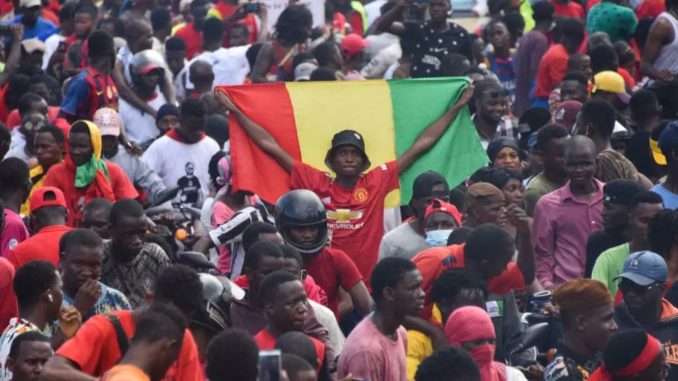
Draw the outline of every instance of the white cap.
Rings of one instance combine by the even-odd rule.
[[[24,8],[30,8],[42,5],[41,0],[20,0],[19,5],[19,7]]]
[[[39,51],[44,53],[46,49],[46,46],[44,42],[36,38],[30,38],[32,39],[27,39],[22,41],[21,43],[23,48],[26,52],[30,54],[36,51]]]

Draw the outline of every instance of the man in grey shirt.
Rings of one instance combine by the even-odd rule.
[[[449,201],[449,186],[445,178],[437,172],[432,171],[428,171],[418,175],[413,184],[413,190],[411,199],[409,205],[413,212],[414,216],[386,234],[382,239],[380,246],[379,259],[390,257],[399,257],[407,259],[411,259],[419,252],[430,247],[425,241],[424,224],[424,218],[427,205],[434,199],[440,199],[445,201]]]
[[[142,161],[140,156],[131,153],[119,143],[119,138],[123,128],[121,119],[115,110],[108,108],[103,108],[96,111],[93,117],[93,121],[100,129],[102,136],[102,149],[104,158],[120,166],[125,172],[135,186],[142,189],[146,194],[149,202],[152,204],[164,195],[167,188],[162,180],[146,163]]]

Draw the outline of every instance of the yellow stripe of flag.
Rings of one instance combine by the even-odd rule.
[[[373,168],[374,167],[396,158],[393,112],[389,87],[386,81],[371,81],[287,83],[286,86],[293,108],[302,161],[317,168],[327,168],[324,163],[326,152],[330,149],[332,136],[339,131],[348,129],[360,132],[365,139],[366,149]],[[400,197],[398,190],[388,195],[386,207],[394,207],[399,205]]]

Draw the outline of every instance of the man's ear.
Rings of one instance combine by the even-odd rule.
[[[9,371],[13,373],[14,373],[14,371],[16,364],[15,360],[11,357],[7,357],[6,366]]]
[[[153,303],[155,296],[154,290],[150,289],[147,289],[145,292],[144,298],[147,304],[150,305]]]
[[[393,288],[389,287],[385,287],[382,292],[382,296],[384,300],[392,301],[396,300],[395,299],[394,293],[395,295],[395,291]]]
[[[161,341],[161,344],[163,351],[168,352],[175,351],[180,343],[176,340],[171,338],[166,338]]]
[[[585,315],[581,314],[577,314],[575,317],[575,322],[574,320],[575,325],[575,329],[580,332],[584,330],[585,330],[587,323],[587,319]]]
[[[54,301],[54,297],[52,293],[52,291],[48,290],[42,293],[41,298],[43,298],[49,303],[53,303]]]
[[[273,304],[269,302],[268,302],[263,305],[263,310],[267,317],[272,316],[274,312]]]

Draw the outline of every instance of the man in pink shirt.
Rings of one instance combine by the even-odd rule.
[[[0,162],[0,211],[4,211],[0,215],[0,257],[4,257],[21,242],[29,237],[29,233],[18,212],[22,204],[26,199],[29,193],[30,188],[29,173],[28,166],[22,160],[15,158],[9,158]]]
[[[602,228],[603,183],[594,179],[596,151],[595,145],[592,140],[584,136],[574,136],[567,143],[565,156],[567,172],[570,180],[562,187],[543,196],[537,203],[534,214],[533,233],[536,262],[536,275],[542,286],[551,289],[567,281],[584,275],[587,240],[590,234]]]
[[[417,316],[423,308],[425,295],[422,286],[422,276],[412,262],[404,258],[390,257],[382,260],[377,264],[371,275],[372,295],[376,305],[375,311],[363,319],[348,336],[338,363],[339,378],[344,378],[350,375],[355,379],[372,380],[407,381],[406,360],[406,331],[401,325],[407,316]]]

